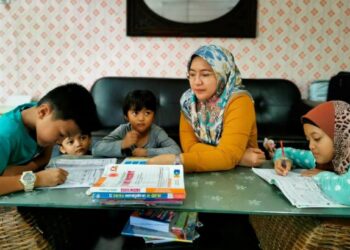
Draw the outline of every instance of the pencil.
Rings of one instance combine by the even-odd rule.
[[[284,149],[283,142],[284,141],[280,140],[280,144],[282,152],[282,162],[281,163],[282,167],[286,168],[287,167],[286,162],[285,158],[286,160]]]

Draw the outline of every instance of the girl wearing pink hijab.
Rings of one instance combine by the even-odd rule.
[[[309,142],[310,151],[290,148],[284,148],[285,157],[289,160],[284,162],[285,166],[282,165],[282,149],[277,149],[274,158],[275,169],[278,174],[282,175],[286,175],[291,168],[293,164],[300,167],[308,169],[302,172],[302,175],[313,177],[314,179],[328,197],[341,204],[350,205],[350,175],[349,171],[350,163],[350,105],[342,101],[330,101],[321,104],[315,107],[302,117],[303,126],[306,138]]]

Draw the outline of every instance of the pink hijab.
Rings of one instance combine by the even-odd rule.
[[[311,110],[301,118],[305,123],[304,118],[308,119],[325,132],[329,137],[333,139],[335,153],[334,157],[331,162],[333,164],[326,169],[332,168],[335,172],[339,174],[343,174],[347,172],[350,164],[350,105],[343,101],[331,101],[320,104]],[[324,168],[322,165],[320,168]]]

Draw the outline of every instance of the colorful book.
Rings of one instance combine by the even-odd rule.
[[[116,193],[154,193],[181,194],[186,197],[184,178],[184,171],[182,165],[135,165],[111,164],[106,166],[101,178],[89,189],[91,193],[105,192]]]
[[[144,237],[162,239],[171,240],[175,241],[182,242],[192,243],[194,239],[198,237],[197,233],[193,238],[186,238],[182,237],[170,232],[165,232],[148,229],[134,226],[130,225],[130,222],[128,221],[122,231],[121,234],[125,236],[129,236]]]
[[[181,212],[177,213],[177,217],[174,218],[174,223],[171,224],[171,232],[182,237],[187,238],[191,238],[195,237],[195,229],[197,225],[198,213],[196,212]]]
[[[181,205],[183,204],[183,200],[178,200],[160,199],[152,200],[134,199],[130,200],[122,199],[100,199],[98,200],[94,200],[92,201],[97,202],[102,205],[109,205],[118,206],[133,205],[152,206],[163,205],[161,206],[172,205]]]
[[[173,199],[177,200],[181,200],[185,199],[185,194],[181,193],[124,193],[104,192],[94,192],[92,195],[93,199],[125,199],[127,200],[132,199],[142,199],[149,200],[166,199],[173,200]]]
[[[143,157],[129,157],[125,158],[121,164],[126,164],[126,165],[130,164],[139,165],[146,165],[148,160],[149,160],[149,158]]]
[[[170,230],[170,225],[176,214],[177,213],[171,210],[160,210],[150,209],[146,209],[144,210],[138,210],[133,212],[130,216],[130,225],[160,231],[165,232],[169,232]]]

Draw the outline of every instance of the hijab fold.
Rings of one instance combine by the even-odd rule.
[[[350,164],[350,105],[343,101],[330,101],[321,104],[317,106],[301,118],[306,118],[315,124],[327,134],[333,140],[334,148],[334,157],[331,162],[331,167],[335,172],[339,174],[343,174],[347,172]]]
[[[203,101],[198,100],[191,89],[187,90],[182,96],[180,100],[181,108],[183,113],[192,126],[197,137],[201,142],[212,145],[217,145],[221,137],[223,126],[223,119],[224,111],[231,98],[234,93],[243,92],[249,93],[243,89],[242,82],[239,70],[236,65],[233,55],[227,50],[219,46],[213,45],[207,45],[199,48],[191,57],[189,64],[190,65],[194,57],[198,56],[205,60],[212,68],[215,74],[217,81],[217,88],[215,94],[207,100]]]

